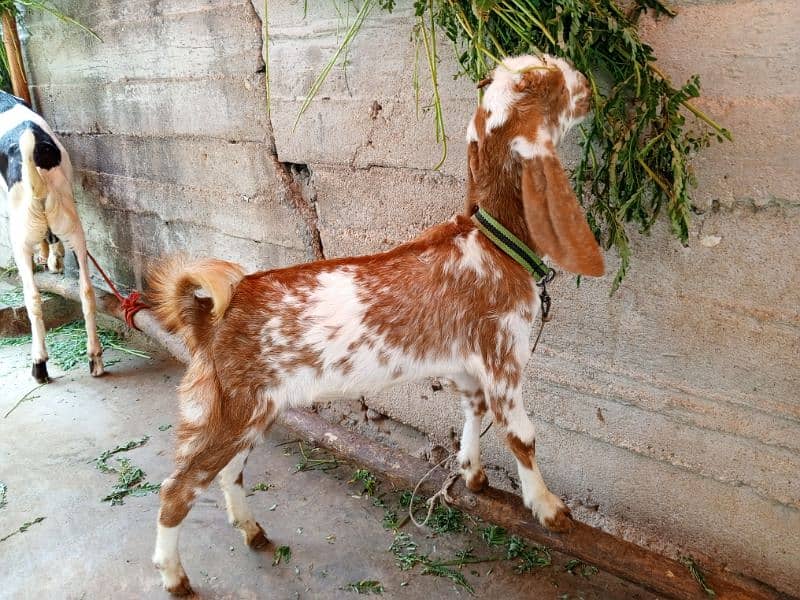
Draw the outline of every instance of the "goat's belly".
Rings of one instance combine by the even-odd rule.
[[[437,377],[448,378],[465,371],[463,361],[453,358],[423,361],[412,359],[383,361],[378,358],[368,361],[355,355],[346,360],[341,360],[322,365],[322,370],[310,367],[299,369],[283,378],[281,385],[265,392],[280,404],[288,406],[307,406],[313,403],[338,399],[349,399],[377,393],[399,384],[415,381],[428,377]]]

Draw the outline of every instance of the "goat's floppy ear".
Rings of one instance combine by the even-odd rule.
[[[601,276],[604,272],[604,258],[569,182],[568,178],[555,154],[548,153],[524,160],[522,166],[522,194],[525,219],[532,239],[537,248],[561,267],[574,273],[590,276]]]

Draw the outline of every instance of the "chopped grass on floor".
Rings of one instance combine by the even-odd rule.
[[[415,496],[412,491],[406,490],[400,493],[399,501],[400,507],[407,510],[411,504],[413,499],[413,512],[424,506],[426,502],[426,499],[418,495]]]
[[[10,307],[20,307],[24,306],[24,293],[22,287],[14,287],[6,291],[0,293],[0,305],[4,305]],[[53,294],[46,292],[40,292],[42,301],[54,297]]]
[[[101,500],[105,502],[110,502],[112,506],[124,504],[124,498],[128,496],[143,496],[160,491],[160,484],[151,483],[145,480],[146,475],[142,469],[132,464],[128,458],[119,458],[118,465],[114,470],[118,475],[118,480],[109,494]]]
[[[383,593],[384,589],[381,583],[375,580],[359,580],[361,581],[351,582],[341,589],[347,591],[355,592],[359,594],[375,594],[379,595]]]
[[[95,459],[95,464],[100,471],[106,473],[113,472],[113,468],[107,464],[108,459],[115,454],[129,451],[142,446],[146,444],[150,437],[146,435],[137,440],[132,440],[124,444],[116,446],[114,449],[104,451],[99,457]]]
[[[275,549],[273,559],[272,566],[277,566],[282,562],[286,563],[291,562],[292,552],[289,546],[280,546]]]
[[[69,370],[79,364],[83,364],[87,360],[86,349],[87,338],[84,322],[79,320],[64,325],[46,332],[46,344],[50,359],[63,370]],[[143,358],[150,358],[150,355],[125,345],[122,336],[114,330],[98,327],[98,335],[103,348],[112,348],[124,353]],[[30,343],[31,335],[22,336],[0,339],[0,346],[16,346]]]
[[[264,482],[260,482],[251,487],[251,492],[262,491],[268,491],[272,486],[272,484],[266,483]]]
[[[173,426],[170,424],[163,424],[158,426],[158,430],[163,432],[171,428]]]
[[[7,266],[0,269],[0,277],[5,279],[17,276],[18,272],[18,269],[15,264],[12,263]]]
[[[132,440],[111,450],[104,451],[95,461],[96,468],[104,473],[114,473],[118,475],[118,479],[110,493],[100,500],[104,502],[110,502],[112,506],[124,504],[124,498],[128,496],[142,496],[158,492],[160,488],[160,484],[153,483],[146,481],[146,474],[142,469],[131,463],[128,458],[117,458],[117,466],[108,465],[108,461],[113,455],[140,447],[147,443],[149,436],[144,436],[137,440]]]
[[[47,517],[38,517],[31,521],[26,522],[21,526],[4,537],[0,538],[0,542],[3,542],[15,535],[19,533],[23,533],[29,529],[30,527],[43,521]]]
[[[493,525],[483,529],[482,536],[489,547],[504,546],[506,551],[506,559],[512,561],[518,561],[514,568],[518,574],[529,573],[535,569],[552,565],[552,559],[548,548],[535,544],[529,544],[517,536],[509,536],[504,528]]]
[[[339,462],[333,457],[314,458],[313,455],[323,456],[321,448],[315,447],[307,447],[303,442],[299,442],[298,445],[300,451],[301,459],[295,466],[295,472],[309,471],[314,470],[327,471],[335,469],[339,467]]]
[[[394,555],[397,561],[397,565],[403,572],[412,569],[417,565],[422,565],[422,574],[448,578],[455,584],[467,590],[470,594],[474,593],[474,589],[461,572],[451,568],[454,566],[460,569],[464,564],[471,563],[484,562],[498,559],[477,559],[471,553],[471,549],[458,553],[456,560],[442,561],[435,561],[430,559],[428,555],[420,554],[416,543],[409,534],[401,532],[395,534],[394,539],[389,549]]]
[[[467,527],[465,523],[464,513],[454,508],[444,505],[439,505],[432,512],[428,525],[435,533],[458,533],[467,531]]]
[[[365,469],[357,469],[354,473],[350,481],[348,481],[349,484],[361,482],[362,486],[361,495],[374,496],[377,487],[378,481],[375,475],[374,475],[369,471]]]
[[[588,578],[598,573],[598,568],[584,562],[579,559],[571,559],[564,565],[564,570],[574,575],[578,574],[586,578]]]
[[[394,511],[386,509],[382,520],[382,524],[385,529],[390,529],[394,530],[398,528],[400,524],[400,521],[397,513]]]
[[[686,566],[692,576],[698,583],[707,596],[711,597],[715,597],[716,595],[715,591],[707,584],[704,574],[699,564],[690,556],[682,556],[679,560],[682,565]]]
[[[4,482],[0,481],[0,509],[4,508],[7,504],[7,486]]]

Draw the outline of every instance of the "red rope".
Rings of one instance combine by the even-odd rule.
[[[144,308],[148,308],[148,305],[141,300],[141,296],[139,292],[135,290],[130,293],[127,297],[122,295],[111,280],[100,266],[94,257],[87,251],[89,257],[97,270],[102,276],[112,291],[115,296],[120,302],[125,322],[130,328],[139,329],[134,322],[134,317],[138,311]]]

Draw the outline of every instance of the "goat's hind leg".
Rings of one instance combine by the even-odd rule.
[[[40,293],[33,278],[33,266],[32,262],[33,248],[23,244],[14,243],[13,253],[23,287],[23,293],[27,312],[31,328],[32,345],[31,352],[33,362],[32,369],[32,375],[39,384],[50,382],[46,364],[48,357],[45,344],[45,330]]]
[[[263,529],[255,519],[246,500],[246,496],[243,486],[243,469],[251,448],[247,449],[237,454],[219,473],[219,482],[224,494],[229,522],[241,532],[247,545],[254,549],[264,549],[270,544]]]
[[[85,239],[82,228],[78,225],[75,232],[69,237],[69,244],[73,247],[79,267],[79,277],[81,304],[87,336],[87,352],[91,376],[97,377],[104,374],[104,366],[102,358],[103,349],[100,343],[97,331],[96,316],[96,301],[88,270],[88,260]]]
[[[228,435],[225,440],[214,439],[207,431],[195,431],[188,435],[183,434],[179,425],[178,435],[183,441],[179,444],[177,454],[177,468],[162,484],[160,492],[160,507],[158,519],[156,545],[152,561],[161,574],[164,587],[173,595],[180,596],[191,594],[192,590],[189,580],[181,564],[178,546],[180,526],[197,498],[208,486],[218,473],[238,454],[244,450],[244,446],[233,443]]]
[[[462,406],[465,416],[465,421],[462,433],[458,458],[460,470],[468,489],[474,492],[480,492],[488,486],[488,479],[481,464],[480,451],[480,436],[482,420],[487,408],[482,387],[477,379],[466,375],[453,378],[454,387],[460,392]]]
[[[50,272],[58,274],[63,273],[64,269],[64,259],[65,251],[63,243],[55,236],[49,232],[47,241],[42,244],[43,248],[48,246],[47,267]]]

